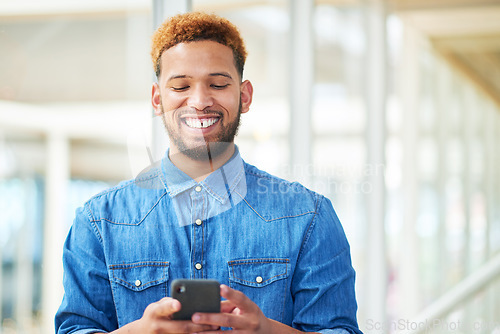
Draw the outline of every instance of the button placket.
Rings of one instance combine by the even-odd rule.
[[[206,192],[202,191],[203,189],[201,185],[196,185],[191,194],[192,207],[191,208],[191,221],[193,222],[192,241],[192,259],[194,266],[194,278],[202,278],[205,276],[203,262],[204,256],[204,230],[205,228],[203,222],[204,215],[206,211]]]

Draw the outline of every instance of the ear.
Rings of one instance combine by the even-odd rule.
[[[245,113],[249,111],[250,106],[252,102],[253,92],[253,87],[250,81],[246,80],[241,84],[240,88],[241,94],[241,113]]]
[[[155,82],[152,87],[152,95],[151,102],[156,116],[160,116],[162,113],[161,97],[159,84]]]

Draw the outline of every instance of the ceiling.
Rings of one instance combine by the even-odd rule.
[[[385,2],[390,12],[394,13],[428,37],[438,52],[461,72],[474,82],[500,106],[500,0],[368,0],[375,3],[380,2]],[[39,1],[31,0],[2,0],[0,4],[0,16],[2,20],[17,19],[24,17],[51,15],[80,15],[100,13],[116,13],[134,11],[141,11],[146,12],[150,10],[151,0],[129,0],[125,2],[117,0],[91,0],[83,2],[76,0],[48,0],[43,2],[43,7]],[[275,4],[286,5],[287,0],[195,0],[195,6],[197,10],[233,7],[241,8],[261,4]],[[358,0],[315,0],[316,4],[330,4],[340,6],[358,6],[366,1]]]
[[[428,37],[435,48],[447,61],[476,84],[500,106],[500,0],[388,0],[390,10],[394,12],[406,22],[414,27]]]

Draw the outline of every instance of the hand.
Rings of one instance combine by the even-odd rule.
[[[221,313],[195,313],[191,320],[196,324],[213,325],[217,327],[232,327],[234,332],[245,334],[255,334],[259,333],[266,334],[272,333],[272,321],[266,317],[257,305],[241,292],[230,288],[225,285],[220,285],[221,296],[227,299],[221,303]],[[218,330],[207,330],[206,334],[229,333]]]
[[[213,326],[205,324],[195,324],[191,321],[176,320],[172,320],[172,315],[181,309],[181,305],[179,301],[169,297],[165,297],[159,301],[148,305],[143,314],[142,318],[123,327],[112,333],[131,333],[152,334],[175,333],[179,333],[177,334],[199,332],[218,329],[218,326]]]

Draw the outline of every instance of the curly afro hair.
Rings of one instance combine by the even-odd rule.
[[[152,46],[151,55],[154,68],[157,77],[159,77],[161,70],[161,56],[164,51],[180,43],[185,42],[208,40],[214,41],[229,47],[233,50],[235,65],[241,78],[247,54],[244,43],[236,26],[226,19],[213,14],[209,14],[198,12],[189,12],[191,13],[179,14],[168,19],[155,31],[152,37]]]

